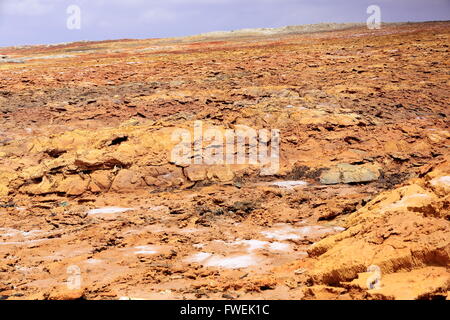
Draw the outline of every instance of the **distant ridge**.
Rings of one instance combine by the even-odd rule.
[[[318,24],[308,24],[304,25],[288,26],[276,28],[251,28],[241,29],[229,31],[217,31],[199,34],[191,37],[233,37],[237,36],[258,35],[294,34],[295,33],[309,33],[325,31],[343,30],[355,27],[362,27],[366,25],[365,23],[320,23]]]

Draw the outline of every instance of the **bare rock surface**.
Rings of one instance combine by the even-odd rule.
[[[209,34],[183,38],[67,43],[56,45],[0,48],[0,298],[7,299],[230,299],[448,299],[450,242],[449,75],[449,22],[387,24],[375,31],[360,25],[318,25]],[[261,135],[242,144],[250,156],[260,142],[272,147],[279,141],[279,170],[272,172],[267,163],[199,163],[195,161],[219,148],[215,141],[198,146],[198,139],[183,140],[175,134],[180,131],[193,138],[199,120],[203,131],[214,130],[222,136],[249,128],[256,130],[279,130],[280,136]],[[172,151],[182,145],[193,151],[184,164],[173,160]],[[80,288],[70,287],[80,277]]]

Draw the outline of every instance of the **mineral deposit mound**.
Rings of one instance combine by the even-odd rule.
[[[450,133],[449,128],[450,76],[450,22],[385,24],[377,31],[361,25],[326,25],[213,33],[184,38],[87,42],[0,48],[0,298],[10,299],[449,299],[450,211]],[[253,151],[269,151],[268,161],[249,161]],[[222,153],[233,161],[220,161],[221,142],[233,152]],[[238,140],[244,129],[259,134]],[[174,154],[182,148],[185,152],[181,163]],[[250,157],[236,161],[239,150]],[[205,161],[207,153],[217,161]]]

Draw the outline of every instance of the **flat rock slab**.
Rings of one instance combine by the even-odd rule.
[[[328,170],[323,172],[320,177],[320,183],[328,185],[344,183],[364,183],[368,182],[377,181],[380,177],[380,171],[378,167],[374,165],[353,165],[345,163],[336,166]]]

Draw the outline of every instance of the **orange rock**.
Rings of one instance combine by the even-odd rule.
[[[132,170],[124,169],[119,171],[119,172],[114,179],[111,186],[111,190],[117,192],[121,192],[132,191],[138,188],[143,187],[144,182],[141,175],[137,172]]]
[[[192,165],[184,169],[184,172],[186,176],[189,180],[194,182],[206,180],[207,176],[208,166],[202,165]]]
[[[315,266],[310,273],[317,283],[335,284],[356,278],[358,273],[364,272],[371,265],[377,265],[386,273],[396,272],[403,269],[411,269],[431,265],[449,266],[450,262],[450,224],[444,219],[448,210],[446,206],[437,205],[441,200],[430,190],[426,190],[414,184],[383,193],[371,201],[364,207],[346,218],[347,230],[316,243],[308,250],[311,256],[318,257]],[[434,210],[431,215],[430,210]]]
[[[89,186],[90,191],[91,191],[95,193],[101,192],[109,190],[110,187],[112,182],[111,176],[113,175],[107,171],[94,171],[90,176],[91,180]]]
[[[71,176],[65,179],[59,184],[59,188],[58,189],[62,192],[66,193],[69,196],[77,196],[81,195],[87,190],[89,183],[89,179],[87,178],[83,179],[78,175],[74,176]]]
[[[58,287],[51,291],[48,297],[48,300],[76,300],[83,299],[84,295],[84,289],[75,290],[71,290],[67,288],[63,287]]]

